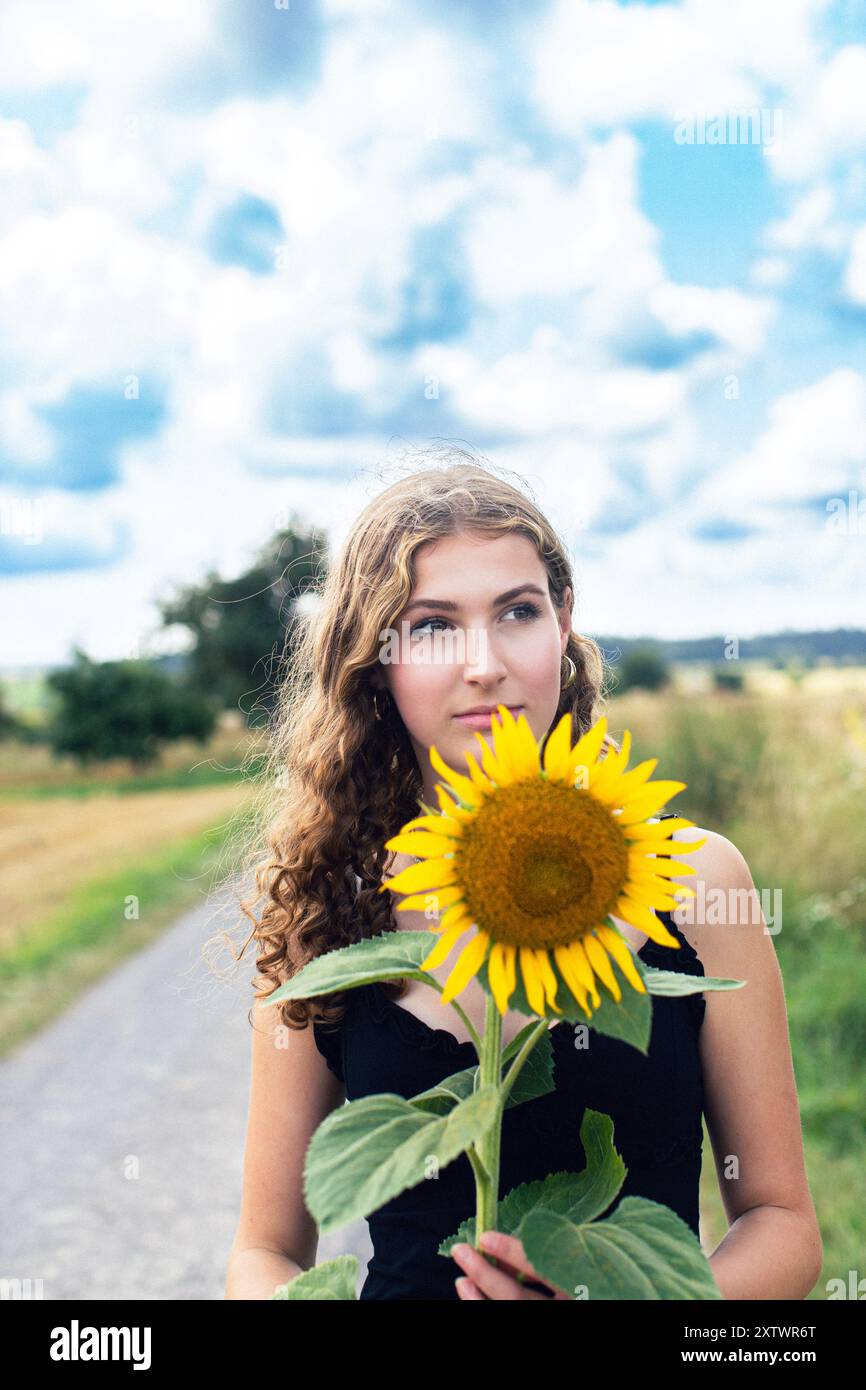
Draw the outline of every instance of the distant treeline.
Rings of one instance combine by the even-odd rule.
[[[601,647],[610,662],[616,663],[636,649],[654,651],[665,663],[716,662],[723,661],[735,642],[738,659],[766,661],[784,666],[791,662],[799,662],[808,667],[822,662],[843,665],[866,665],[866,629],[840,628],[828,631],[799,632],[791,630],[749,638],[731,634],[690,639],[666,640],[645,637],[632,639],[606,635],[591,634]]]

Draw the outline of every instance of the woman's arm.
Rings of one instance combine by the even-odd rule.
[[[277,1007],[260,1008],[257,1002],[253,1009],[252,1068],[243,1175],[243,1192],[238,1225],[226,1268],[225,1299],[270,1299],[276,1288],[315,1264],[319,1231],[303,1199],[303,1175],[306,1153],[312,1135],[329,1113],[345,1101],[345,1087],[331,1071],[316,1046],[311,1023],[301,1031],[281,1026]]]
[[[266,1300],[271,1299],[277,1286],[283,1285],[302,1271],[302,1267],[279,1251],[253,1247],[244,1247],[237,1249],[233,1248],[228,1261],[225,1285],[225,1300]]]
[[[689,856],[697,873],[685,879],[699,894],[674,911],[673,920],[698,953],[706,975],[747,980],[745,987],[731,992],[708,992],[700,1042],[704,1081],[706,1118],[729,1230],[709,1258],[713,1275],[725,1299],[803,1299],[815,1285],[822,1267],[823,1246],[805,1169],[800,1117],[781,971],[749,868],[739,850],[723,836],[700,829],[708,842]],[[677,831],[673,838],[684,838],[687,831]]]

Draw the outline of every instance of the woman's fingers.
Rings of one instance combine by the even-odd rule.
[[[499,1262],[506,1261],[518,1279],[530,1278],[562,1299],[571,1297],[557,1286],[542,1278],[528,1259],[521,1241],[516,1237],[495,1231],[482,1232],[481,1243],[483,1249],[496,1258]]]
[[[498,1259],[503,1259],[517,1272],[539,1281],[544,1282],[527,1257],[521,1241],[517,1237],[494,1231],[487,1231],[482,1234],[480,1243],[483,1249]]]
[[[469,1246],[455,1246],[451,1255],[469,1278],[474,1290],[480,1291],[480,1295],[489,1299],[513,1300],[517,1299],[548,1300],[549,1294],[535,1291],[527,1287],[514,1274],[523,1274],[512,1266],[493,1265],[486,1255]],[[475,1297],[479,1295],[465,1290],[465,1281],[458,1279],[455,1284],[460,1298]],[[524,1265],[528,1264],[523,1256]],[[548,1287],[542,1283],[542,1288]]]

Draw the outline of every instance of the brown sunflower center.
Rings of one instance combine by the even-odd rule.
[[[627,877],[628,853],[625,838],[608,809],[587,791],[540,779],[497,788],[466,826],[455,856],[455,867],[471,918],[495,940],[508,945],[550,949],[578,939],[606,920],[621,895]]]

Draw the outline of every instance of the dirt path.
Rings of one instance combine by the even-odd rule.
[[[238,1217],[249,1080],[252,957],[248,950],[230,982],[218,979],[199,956],[202,943],[219,927],[238,923],[237,906],[224,894],[183,917],[174,927],[83,995],[71,1009],[0,1063],[0,1127],[3,1147],[0,1186],[0,1278],[41,1279],[44,1299],[223,1299],[226,1259]],[[361,1286],[371,1248],[365,1221],[344,1228],[319,1242],[319,1261],[350,1251],[359,1257]]]

